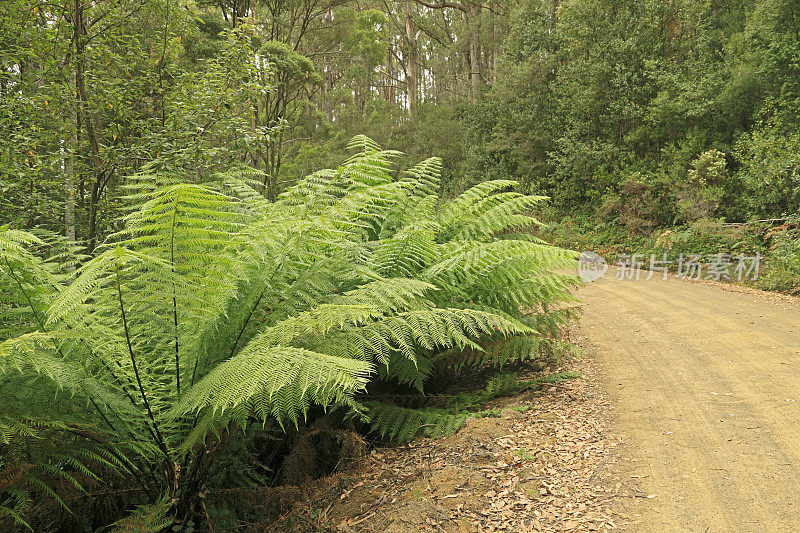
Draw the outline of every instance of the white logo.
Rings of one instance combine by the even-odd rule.
[[[604,258],[594,252],[586,251],[580,255],[578,265],[578,272],[579,276],[583,281],[588,283],[604,277],[609,267]]]

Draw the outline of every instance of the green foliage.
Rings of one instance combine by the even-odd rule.
[[[688,178],[684,186],[678,192],[677,208],[680,219],[689,222],[712,217],[719,207],[724,193],[724,187],[727,175],[725,155],[718,150],[710,150],[705,152],[692,162],[692,167],[688,173]]]
[[[49,509],[52,514],[71,512],[64,498],[68,495],[80,494],[86,484],[98,484],[101,475],[113,480],[123,473],[130,474],[129,465],[124,457],[103,445],[103,434],[95,427],[67,414],[60,421],[49,417],[32,417],[31,413],[44,412],[54,407],[54,403],[34,405],[27,403],[38,399],[35,393],[18,392],[3,399],[13,404],[4,408],[4,413],[0,420],[0,508],[0,526],[11,530],[11,523],[34,530],[36,523],[30,521],[34,507]],[[3,377],[0,383],[4,387],[13,386]]]
[[[706,256],[711,256],[715,254],[743,254],[749,256],[765,252],[759,226],[727,226],[718,220],[700,219],[684,227],[680,227],[665,231],[652,237],[650,246],[650,250],[660,257],[665,253],[672,257],[676,257],[682,254],[702,254]]]
[[[451,413],[438,409],[414,409],[376,402],[370,405],[371,411],[372,429],[382,438],[399,442],[406,442],[413,439],[421,429],[423,435],[433,438],[450,435],[462,428],[466,422],[467,413]]]
[[[575,250],[588,251],[593,251],[610,261],[615,259],[619,253],[638,253],[649,246],[652,238],[639,234],[634,234],[624,227],[614,222],[604,222],[598,223],[596,219],[584,217],[567,217],[556,223],[552,223],[538,232],[542,238],[555,245]]]
[[[412,387],[420,396],[433,373],[467,367],[500,366],[564,348],[556,338],[570,313],[551,309],[554,303],[570,299],[575,278],[554,272],[572,265],[575,254],[544,244],[524,232],[538,223],[529,213],[543,198],[514,193],[515,181],[497,180],[480,184],[448,202],[439,200],[441,162],[433,157],[398,175],[393,164],[399,153],[383,150],[363,135],[350,141],[355,154],[338,168],[314,173],[283,193],[276,203],[265,202],[239,174],[220,176],[221,188],[179,183],[160,175],[140,174],[129,188],[131,209],[123,228],[98,249],[98,254],[74,271],[57,269],[57,264],[34,252],[46,243],[29,233],[3,228],[0,232],[0,276],[16,281],[39,328],[0,343],[0,369],[6,394],[29,395],[28,414],[59,425],[77,415],[85,424],[59,428],[74,434],[92,464],[134,477],[150,502],[128,519],[146,529],[192,514],[208,465],[240,428],[255,420],[275,428],[303,424],[316,405],[356,417],[387,438],[407,438],[424,425],[429,435],[448,434],[464,423],[462,416],[374,403],[371,393]],[[93,479],[95,470],[63,453],[58,458]],[[20,514],[26,500],[9,495],[3,512]],[[16,404],[4,405],[3,415],[18,421],[9,410]]]
[[[518,394],[526,390],[535,390],[549,383],[559,383],[581,377],[579,373],[557,373],[521,383],[513,372],[502,371],[492,376],[486,384],[483,390],[476,394],[461,394],[446,398],[448,403],[447,408],[410,408],[378,402],[368,403],[372,431],[382,438],[400,442],[407,442],[420,435],[432,438],[451,435],[463,427],[468,418],[496,417],[500,416],[501,410],[495,408],[481,409],[484,404],[496,398]]]
[[[30,0],[14,0],[4,3],[2,52],[0,58],[0,124],[5,134],[0,139],[0,224],[11,222],[17,227],[45,229],[74,236],[91,247],[120,227],[115,224],[123,184],[129,175],[139,172],[144,163],[166,172],[185,171],[184,180],[207,182],[215,171],[241,162],[240,154],[261,144],[275,130],[251,127],[254,97],[270,91],[267,64],[258,63],[252,28],[244,23],[234,29],[211,14],[201,12],[196,5],[170,0],[143,2],[123,0],[104,7],[83,0],[40,5]],[[77,9],[86,27],[76,35],[74,22]],[[74,215],[73,221],[66,220],[65,203]]]
[[[513,372],[503,371],[492,376],[479,394],[473,395],[460,395],[451,403],[457,407],[469,409],[499,397],[514,395],[527,390],[536,390],[547,384],[559,383],[580,378],[580,374],[576,372],[564,372],[551,374],[528,381],[519,381]]]
[[[411,1],[377,6],[330,0],[311,8],[303,1],[268,3],[260,9],[220,0],[189,5],[173,0],[116,2],[112,9],[80,0],[86,20],[95,21],[85,37],[86,53],[78,53],[69,1],[40,6],[31,0],[5,2],[0,98],[4,136],[0,141],[0,223],[71,232],[63,204],[75,204],[77,238],[91,246],[120,228],[114,223],[128,175],[140,172],[144,160],[163,174],[183,172],[183,180],[207,184],[220,169],[247,164],[270,200],[314,170],[340,162],[352,133],[360,132],[404,152],[403,165],[437,152],[444,164],[438,192],[450,197],[476,184],[510,175],[521,182],[518,191],[551,195],[559,215],[591,216],[643,235],[662,227],[711,217],[741,222],[796,213],[798,204],[797,131],[800,120],[800,46],[796,0],[778,0],[753,3],[680,0],[672,3],[586,0],[516,0],[488,9],[460,12],[453,4],[426,10]],[[698,173],[710,157],[725,167],[723,174],[703,185]],[[78,65],[87,93],[78,97]],[[97,129],[93,148],[87,124]]]
[[[766,290],[775,291],[796,295],[800,290],[800,231],[798,227],[798,218],[788,220],[783,226],[772,229],[766,234],[770,242],[769,253],[763,266],[758,279],[754,283],[756,287]]]
[[[165,498],[158,502],[139,506],[130,514],[124,518],[119,520],[112,524],[114,531],[121,533],[160,533],[173,524],[173,519],[168,516],[171,508],[171,503]]]
[[[670,3],[604,2],[596,0],[573,0],[559,5],[539,0],[515,1],[497,79],[485,99],[468,110],[468,174],[478,181],[497,174],[522,176],[523,183],[554,198],[559,215],[597,216],[602,222],[614,221],[635,233],[645,234],[658,227],[716,217],[744,223],[748,218],[769,218],[797,212],[797,146],[800,40],[797,36],[798,7],[794,0],[778,0],[753,4],[685,1]],[[700,174],[718,173],[705,183]]]
[[[795,128],[789,127],[780,120],[774,118],[764,122],[748,134],[742,137],[737,145],[737,156],[742,162],[741,180],[748,189],[753,191],[753,195],[745,200],[747,210],[762,217],[793,213],[797,213],[800,202],[800,135]]]

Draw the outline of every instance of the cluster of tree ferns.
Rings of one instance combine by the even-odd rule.
[[[482,397],[446,393],[453,377],[470,368],[497,368],[569,349],[559,337],[572,312],[552,305],[570,299],[575,277],[555,272],[574,264],[575,254],[543,243],[525,231],[538,222],[527,213],[543,198],[514,192],[515,181],[486,181],[445,202],[439,197],[441,160],[433,157],[397,174],[394,162],[400,153],[380,150],[371,140],[358,136],[349,146],[357,152],[340,167],[311,174],[270,201],[261,194],[258,181],[234,172],[205,185],[184,182],[185,176],[151,170],[129,178],[121,227],[87,258],[61,237],[40,231],[0,228],[0,279],[19,293],[27,304],[18,308],[35,324],[31,331],[0,342],[0,524],[44,530],[74,527],[95,531],[111,524],[125,531],[160,531],[168,525],[188,528],[190,522],[229,529],[213,519],[213,502],[232,489],[301,480],[329,472],[325,450],[334,449],[334,464],[352,455],[362,433],[403,442],[421,432],[431,436],[453,433],[493,394],[522,387],[500,375]]]

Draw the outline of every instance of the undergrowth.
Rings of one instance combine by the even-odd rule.
[[[469,417],[480,418],[501,416],[502,408],[482,408],[486,403],[497,398],[516,395],[528,390],[537,390],[548,384],[559,383],[580,377],[579,373],[572,372],[556,373],[527,381],[519,381],[513,372],[500,372],[491,377],[485,387],[478,392],[457,394],[445,398],[446,406],[441,408],[431,407],[413,409],[382,404],[377,411],[379,415],[372,421],[373,428],[382,438],[400,442],[407,442],[420,434],[433,438],[450,435],[462,428]]]
[[[614,223],[601,223],[588,219],[565,219],[538,231],[538,235],[555,245],[583,251],[592,251],[599,254],[611,265],[615,264],[620,255],[638,255],[647,269],[652,255],[658,262],[665,256],[672,261],[671,270],[676,270],[679,256],[699,255],[703,263],[712,263],[719,254],[727,255],[734,263],[739,255],[749,258],[760,256],[760,264],[757,279],[742,279],[743,283],[758,289],[795,295],[800,294],[800,224],[795,216],[771,221],[736,224],[727,224],[719,220],[701,219],[688,224],[669,228],[657,228],[647,235],[632,233]]]

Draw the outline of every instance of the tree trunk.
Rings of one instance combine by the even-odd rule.
[[[476,102],[479,89],[480,79],[480,50],[479,46],[480,28],[479,24],[480,8],[479,4],[473,4],[468,15],[470,53],[470,100],[472,103]]]
[[[419,84],[418,73],[418,51],[416,30],[413,18],[412,4],[407,4],[405,11],[405,21],[406,37],[408,48],[407,66],[408,65],[406,82],[409,110],[416,108],[418,101],[418,88]]]
[[[93,251],[96,245],[96,220],[97,204],[104,185],[102,178],[102,164],[99,153],[99,145],[98,134],[95,121],[92,119],[88,103],[89,99],[85,84],[85,34],[84,29],[83,6],[80,0],[73,0],[73,22],[74,28],[73,39],[76,53],[75,62],[75,84],[78,101],[78,122],[84,126],[90,149],[91,165],[94,181],[92,188],[89,210],[88,233],[88,242],[87,247],[89,252]]]
[[[387,50],[387,65],[386,88],[386,98],[388,103],[393,104],[395,103],[394,81],[394,62],[393,53],[394,39],[392,39]]]
[[[67,240],[74,242],[76,238],[75,211],[76,203],[76,190],[75,159],[78,148],[77,135],[77,113],[73,103],[70,107],[69,133],[64,151],[64,160],[63,165],[65,192],[64,235]]]
[[[33,228],[35,225],[35,219],[34,215],[36,212],[36,205],[35,184],[33,176],[33,168],[31,164],[30,169],[30,175],[28,197],[29,198],[28,209],[27,208],[28,214],[26,228]]]

